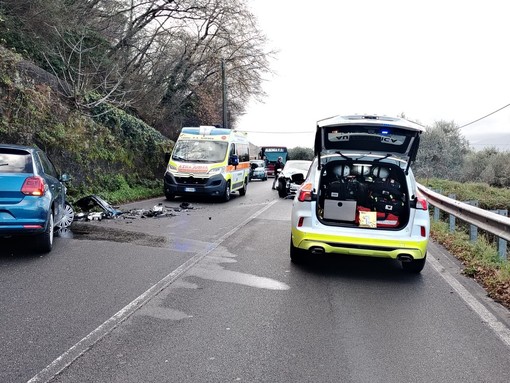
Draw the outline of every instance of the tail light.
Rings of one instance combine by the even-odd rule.
[[[422,210],[428,210],[428,204],[424,196],[418,190],[417,194],[416,203],[416,208]]]
[[[44,195],[47,189],[47,186],[43,178],[39,176],[34,176],[26,178],[21,189],[21,192],[26,195],[36,196],[40,196]]]
[[[425,238],[426,236],[426,228],[423,226],[420,227],[421,231],[421,236]]]
[[[305,201],[311,201],[312,199],[312,193],[313,187],[311,183],[305,183],[307,184],[303,184],[301,188],[299,190],[298,201],[302,202]]]

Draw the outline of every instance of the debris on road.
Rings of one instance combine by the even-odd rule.
[[[98,209],[102,210],[103,216],[109,218],[118,216],[124,213],[123,212],[111,206],[110,204],[100,197],[96,195],[92,195],[81,198],[74,204],[78,207],[84,212],[97,213],[101,213]],[[95,214],[92,219],[97,219],[97,214]]]
[[[89,213],[87,216],[87,220],[94,220],[101,221],[103,217],[103,213],[99,212],[95,212],[93,213]]]
[[[122,211],[110,205],[107,201],[96,195],[89,195],[91,196],[83,197],[74,204],[83,212],[76,213],[74,219],[76,221],[100,221],[104,219],[118,218],[123,219],[152,218],[166,217],[178,215],[175,212],[187,211],[191,209],[196,209],[188,202],[183,202],[177,207],[173,207],[163,206],[163,203],[159,203],[150,209],[133,209],[126,211]]]

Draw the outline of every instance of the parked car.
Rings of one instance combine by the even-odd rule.
[[[268,177],[267,175],[267,171],[265,167],[265,162],[262,160],[251,160],[250,163],[249,180],[260,179],[258,180],[266,181]]]
[[[293,202],[291,220],[290,258],[294,261],[299,261],[306,257],[325,253],[338,254],[353,254],[361,256],[388,258],[399,260],[404,270],[419,273],[425,265],[430,226],[430,221],[427,202],[419,192],[410,165],[416,158],[420,135],[424,130],[421,126],[405,119],[365,115],[338,116],[318,121],[315,142],[315,157],[307,177]]]
[[[37,249],[43,253],[51,252],[53,246],[54,230],[58,227],[66,227],[72,223],[74,212],[70,204],[66,202],[66,188],[65,183],[71,179],[66,173],[59,176],[53,164],[44,152],[37,148],[25,146],[0,144],[0,237],[27,236],[34,236]]]
[[[288,160],[285,164],[283,169],[279,172],[278,177],[278,183],[276,187],[277,188],[279,197],[284,198],[290,195],[294,195],[297,191],[299,187],[303,182],[306,176],[311,165],[312,161],[306,160]]]

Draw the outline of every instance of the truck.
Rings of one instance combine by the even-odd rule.
[[[274,170],[274,165],[277,161],[278,157],[282,157],[283,164],[285,164],[288,159],[288,151],[287,147],[281,146],[262,146],[259,152],[259,159],[266,161],[266,169],[268,177],[276,177]]]

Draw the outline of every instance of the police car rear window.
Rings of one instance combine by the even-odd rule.
[[[377,127],[362,125],[344,125],[337,127],[326,127],[324,132],[325,136],[324,144],[326,149],[350,150],[354,150],[401,153],[406,153],[409,147],[412,138],[417,133],[395,127],[387,126],[377,126]]]

